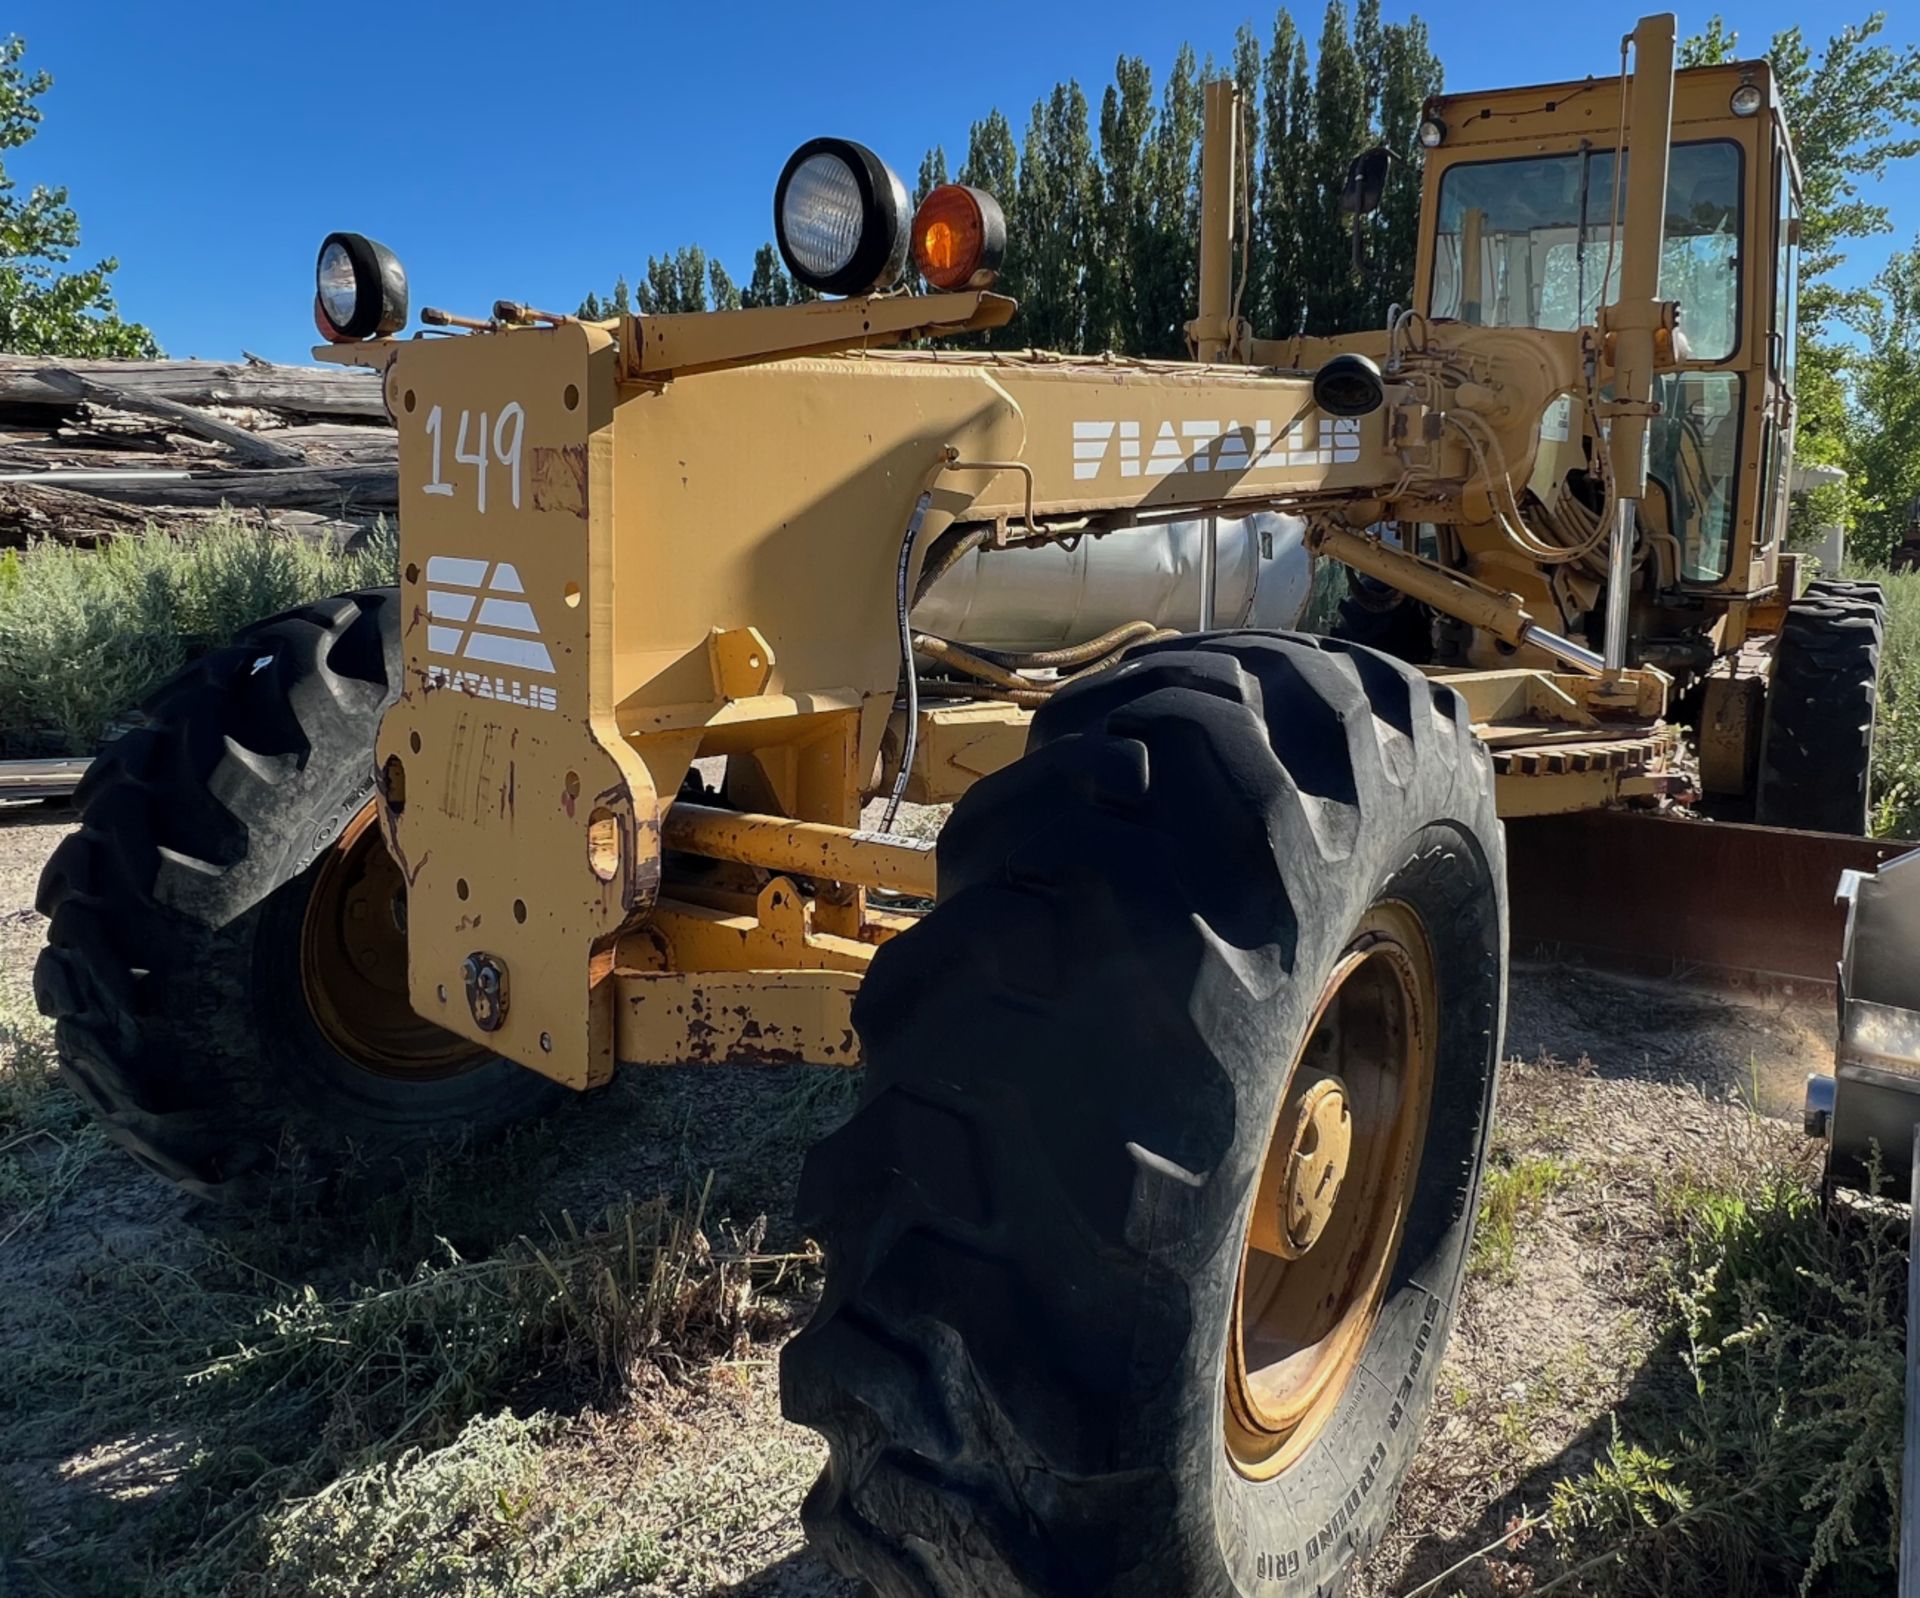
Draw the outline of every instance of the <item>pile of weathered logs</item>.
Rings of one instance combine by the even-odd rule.
[[[397,501],[395,441],[376,374],[357,370],[279,365],[250,356],[241,364],[189,361],[79,361],[0,355],[0,548],[48,537],[82,544],[142,530],[150,520],[174,527],[229,511],[317,537],[346,539],[393,514]]]

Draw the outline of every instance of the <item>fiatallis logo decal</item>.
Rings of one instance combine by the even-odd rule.
[[[1203,421],[1161,422],[1144,453],[1141,421],[1077,421],[1072,425],[1075,479],[1088,480],[1113,473],[1108,461],[1113,461],[1121,478],[1155,477],[1184,472],[1218,472],[1245,473],[1356,462],[1360,457],[1360,420],[1307,415],[1276,431],[1273,422]]]
[[[549,711],[558,707],[555,687],[477,668],[475,663],[505,668],[516,673],[554,675],[553,660],[514,564],[450,556],[432,556],[427,565],[428,653],[463,662],[458,668],[430,662],[426,672],[427,684]]]

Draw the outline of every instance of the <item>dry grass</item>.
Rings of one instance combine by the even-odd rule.
[[[676,1592],[687,1573],[738,1557],[745,1520],[777,1522],[790,1549],[798,1494],[818,1465],[811,1440],[797,1432],[704,1480],[666,1474],[637,1493],[611,1479],[620,1456],[634,1475],[665,1429],[738,1447],[743,1397],[770,1404],[769,1360],[816,1276],[810,1248],[769,1248],[764,1219],[727,1223],[711,1175],[667,1198],[619,1201],[587,1225],[548,1205],[567,1155],[593,1145],[563,1128],[433,1167],[427,1180],[354,1219],[316,1214],[290,1195],[271,1215],[201,1214],[128,1166],[50,1082],[45,1033],[22,1021],[0,1030],[0,1226],[13,1240],[0,1259],[0,1339],[10,1370],[0,1409],[0,1590],[164,1594],[317,1593]],[[808,1074],[763,1097],[760,1151],[782,1163],[844,1105]],[[754,1501],[727,1511],[722,1478],[742,1483]]]
[[[754,1598],[851,1598],[851,1590],[799,1551],[798,1504],[822,1457],[814,1438],[778,1420],[772,1358],[805,1304],[810,1261],[783,1227],[801,1151],[846,1109],[855,1079],[836,1072],[627,1073],[612,1091],[499,1150],[432,1166],[423,1182],[351,1220],[285,1203],[268,1216],[209,1217],[129,1166],[51,1082],[39,1023],[15,1018],[0,1030],[0,1343],[0,1592],[193,1595],[709,1594],[743,1581]],[[1869,1205],[1828,1220],[1815,1203],[1809,1150],[1795,1129],[1659,1076],[1730,1056],[1716,1093],[1746,1077],[1746,1035],[1691,1011],[1608,1051],[1594,1019],[1629,1002],[1599,982],[1519,974],[1515,1006],[1535,1032],[1582,1038],[1613,1072],[1545,1059],[1506,1072],[1485,1234],[1419,1458],[1388,1544],[1362,1579],[1360,1598],[1430,1595],[1781,1593],[1885,1590],[1901,1320],[1899,1230]],[[671,1194],[601,1209],[610,1193]]]

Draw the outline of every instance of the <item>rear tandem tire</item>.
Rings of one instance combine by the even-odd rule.
[[[1433,632],[1434,614],[1429,607],[1376,580],[1355,572],[1348,572],[1348,594],[1340,601],[1330,636],[1379,651],[1415,665],[1431,663],[1435,653]]]
[[[145,704],[143,724],[113,742],[92,764],[76,795],[82,826],[56,849],[42,876],[37,903],[51,924],[34,976],[39,1007],[54,1020],[62,1076],[141,1163],[204,1198],[254,1198],[276,1167],[305,1179],[387,1181],[428,1145],[496,1132],[556,1104],[566,1090],[414,1018],[405,1003],[403,890],[371,820],[376,727],[401,678],[401,618],[397,592],[387,589],[337,596],[259,623],[180,673]],[[321,1020],[307,979],[315,950],[345,947],[342,1009],[374,999],[394,1054],[373,1068],[338,1045],[341,1029],[368,1028],[365,1012]],[[389,917],[376,936],[320,938],[307,914],[339,845],[358,839],[359,929]]]
[[[1877,681],[1885,615],[1876,584],[1846,585],[1871,592],[1840,592],[1837,584],[1794,601],[1788,608],[1773,658],[1755,797],[1755,820],[1761,825],[1859,835],[1869,830],[1872,745],[1877,711]]]
[[[1886,600],[1884,586],[1879,582],[1867,580],[1828,578],[1817,578],[1809,583],[1806,592],[1808,596],[1821,596],[1864,601],[1885,612]]]
[[[868,1059],[861,1108],[807,1157],[799,1213],[828,1251],[823,1303],[781,1360],[784,1412],[827,1437],[831,1458],[802,1511],[809,1535],[835,1567],[887,1595],[1301,1595],[1334,1592],[1380,1535],[1415,1448],[1463,1278],[1489,1127],[1505,1004],[1505,857],[1487,756],[1454,692],[1383,656],[1332,640],[1218,634],[1153,646],[1039,711],[1025,758],[970,790],[939,840],[940,902],[924,923],[879,950],[855,1008]],[[1346,1001],[1385,916],[1429,962],[1405,1060],[1427,1060],[1390,1196],[1403,1220],[1383,1233],[1362,1330],[1293,1435],[1252,1438],[1228,1389],[1247,1386],[1254,1272],[1274,1266],[1250,1232],[1283,1108],[1332,1065],[1349,1081],[1356,1139],[1343,1200],[1363,1170],[1359,1083],[1397,1055]],[[1276,1323],[1320,1325],[1319,1294],[1265,1294]],[[1316,1249],[1357,1223],[1338,1204]]]

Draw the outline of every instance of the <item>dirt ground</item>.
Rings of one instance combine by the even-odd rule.
[[[1828,1013],[1816,1002],[1682,992],[1558,968],[1515,971],[1498,1157],[1509,1166],[1533,1161],[1550,1174],[1509,1248],[1479,1261],[1440,1377],[1438,1400],[1392,1531],[1357,1585],[1364,1598],[1427,1592],[1502,1592],[1499,1556],[1446,1575],[1605,1447],[1611,1411],[1646,1375],[1661,1313],[1658,1290],[1636,1262],[1638,1237],[1664,1186],[1733,1145],[1760,1143],[1793,1160],[1798,1127],[1750,1114],[1747,1099],[1779,1118],[1793,1113],[1804,1072],[1822,1063]],[[823,1455],[813,1436],[780,1420],[776,1389],[777,1332],[743,1357],[647,1390],[615,1409],[562,1414],[531,1455],[512,1454],[515,1486],[618,1504],[625,1547],[646,1550],[625,1576],[579,1590],[801,1598],[851,1598],[855,1591],[807,1554],[796,1511]],[[584,1214],[622,1194],[647,1194],[715,1172],[715,1210],[743,1222],[763,1213],[782,1237],[801,1150],[820,1118],[805,1080],[791,1070],[745,1069],[631,1073],[598,1102],[564,1111],[531,1174],[539,1192],[501,1200]],[[0,1217],[0,1358],[17,1359],[59,1324],[79,1324],[117,1262],[166,1260],[225,1225],[109,1149],[98,1151],[38,1213]],[[193,1439],[118,1430],[109,1418],[81,1412],[48,1444],[0,1460],[0,1517],[32,1528],[14,1544],[20,1569],[54,1569],[80,1538],[142,1538],[167,1503]],[[30,1004],[30,969],[44,926],[31,907],[37,872],[69,822],[37,810],[0,821],[0,1000],[17,1016]]]

